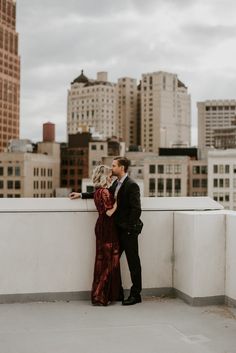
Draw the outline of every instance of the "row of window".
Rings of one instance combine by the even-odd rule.
[[[13,181],[14,180],[8,180],[6,181],[7,189],[21,189],[21,181],[17,180]],[[4,184],[5,184],[4,180],[0,180],[0,189],[4,189]]]
[[[41,198],[39,197],[44,198],[49,197],[53,197],[53,195],[51,192],[50,195],[48,195],[45,193],[42,194],[33,194],[33,197],[36,198]]]
[[[224,194],[222,193],[214,193],[213,195],[213,199],[216,201],[222,202],[226,201],[224,202],[228,202],[230,201],[230,197],[229,193]]]
[[[203,188],[207,188],[207,179],[193,179],[192,182],[192,186],[193,188],[197,188],[201,187]]]
[[[224,164],[219,164],[221,165],[213,165],[213,173],[215,174],[219,173],[222,174],[226,173],[226,174],[230,173],[231,167],[233,168],[233,173],[235,173],[236,175],[236,165],[231,166],[228,164],[222,165]]]
[[[176,174],[180,174],[182,172],[182,168],[181,165],[177,164],[173,165],[172,164],[168,165],[163,165],[160,164],[156,165],[149,165],[149,173],[152,174],[172,174],[172,173]]]
[[[192,173],[195,174],[207,174],[207,166],[193,166],[192,169]]]
[[[150,178],[149,181],[149,192],[155,192],[157,186],[157,191],[162,193],[164,190],[168,193],[169,192],[176,191],[180,191],[181,189],[181,179],[178,178],[174,179],[167,178],[167,179],[160,178],[158,179]]]
[[[223,179],[224,178],[216,179],[214,177],[213,182],[213,187],[228,188],[230,187],[230,180],[229,178]]]
[[[73,176],[76,175],[76,170],[74,169],[62,169],[61,175],[64,176],[69,175]],[[83,173],[83,169],[78,169],[77,172],[78,175],[82,175]]]
[[[53,188],[53,184],[52,181],[44,181],[38,182],[40,181],[34,181],[33,184],[33,188],[35,189],[39,189],[39,184],[40,186],[40,188],[43,189],[51,189]]]
[[[93,150],[97,150],[98,148],[96,147],[99,147],[99,146],[93,144],[92,146],[91,144],[91,149]],[[104,145],[100,145],[100,146],[100,150],[104,150]]]
[[[5,198],[3,197],[12,198],[19,198],[22,196],[19,194],[7,194],[7,196],[4,196],[4,194],[0,194],[0,198]]]
[[[4,168],[3,166],[0,166],[0,176],[3,176],[4,174],[4,169],[5,169],[7,176],[20,176],[21,174],[21,170],[19,166],[14,166],[16,167],[9,166]]]
[[[38,176],[40,175],[46,177],[44,176],[52,177],[53,175],[53,171],[50,167],[49,169],[43,168],[34,168],[33,174],[34,176]]]
[[[207,111],[213,111],[220,110],[218,111],[225,110],[235,110],[236,108],[236,106],[206,106],[205,109]]]

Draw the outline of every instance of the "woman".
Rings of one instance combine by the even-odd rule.
[[[92,288],[91,298],[93,305],[101,305],[105,306],[113,301],[119,300],[119,296],[121,289],[120,265],[119,261],[120,255],[118,237],[113,218],[113,215],[116,210],[117,206],[112,194],[109,192],[108,188],[111,184],[111,169],[103,164],[95,168],[92,179],[95,187],[94,200],[99,215],[95,226],[96,244],[96,254],[94,270],[94,276]]]

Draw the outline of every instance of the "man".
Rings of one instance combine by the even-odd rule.
[[[125,252],[131,277],[132,285],[129,297],[121,303],[124,305],[133,305],[141,302],[141,295],[140,295],[142,287],[141,274],[141,267],[138,248],[138,236],[141,231],[142,223],[140,220],[141,210],[140,193],[139,186],[129,177],[127,173],[130,162],[126,157],[115,157],[112,163],[112,175],[116,176],[117,180],[112,185],[109,190],[112,192],[117,201],[117,209],[114,215],[119,237],[121,252]],[[77,193],[71,193],[70,198],[72,199],[80,197],[85,198],[93,198],[93,193],[85,193],[81,194]]]

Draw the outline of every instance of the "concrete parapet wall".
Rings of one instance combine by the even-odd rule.
[[[71,300],[79,298],[88,299],[92,283],[95,249],[95,239],[94,230],[97,214],[92,200],[80,200],[72,201],[65,199],[24,199],[20,200],[1,200],[0,205],[1,230],[0,237],[0,302],[6,302],[40,300]],[[142,202],[144,228],[139,238],[141,259],[142,263],[144,295],[155,295],[170,294],[175,289],[177,294],[192,305],[200,305],[226,301],[232,305],[236,299],[235,261],[236,241],[234,229],[236,229],[236,213],[222,210],[220,206],[209,198],[166,198],[156,200],[145,198]],[[121,262],[123,285],[128,289],[131,285],[126,260],[123,255]]]

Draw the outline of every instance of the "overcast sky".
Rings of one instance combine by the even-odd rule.
[[[89,78],[95,78],[97,71],[108,71],[109,79],[115,82],[119,77],[127,76],[140,79],[142,73],[163,70],[178,74],[180,80],[188,86],[192,99],[193,144],[196,144],[196,102],[200,100],[213,99],[236,99],[236,0],[17,0],[17,30],[20,36],[21,76],[21,138],[29,138],[35,141],[42,140],[42,123],[49,121],[56,123],[56,141],[66,140],[66,119],[67,91],[72,80],[79,75],[82,68]]]

